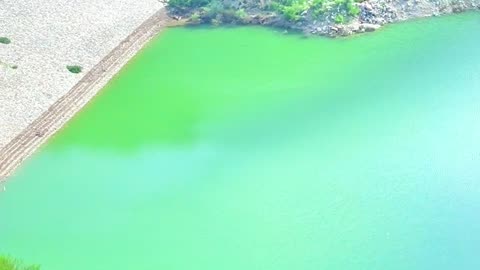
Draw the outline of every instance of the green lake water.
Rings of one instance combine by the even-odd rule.
[[[297,35],[285,35],[275,30],[252,27],[228,28],[177,28],[166,31],[153,41],[63,130],[19,170],[0,195],[0,251],[43,266],[43,270],[97,270],[131,269],[139,270],[182,269],[228,270],[411,269],[480,269],[480,13],[423,20],[390,26],[379,32],[346,39],[303,38]]]

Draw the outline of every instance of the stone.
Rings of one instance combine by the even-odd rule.
[[[362,28],[364,31],[369,32],[373,32],[377,30],[382,26],[377,24],[372,24],[364,23],[366,24],[362,24],[360,28]]]

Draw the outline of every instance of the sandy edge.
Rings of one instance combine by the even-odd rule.
[[[139,26],[125,39],[87,73],[69,92],[59,99],[38,118],[33,122],[17,136],[0,150],[0,182],[4,181],[13,174],[16,169],[28,158],[33,154],[51,137],[59,130],[73,117],[95,96],[101,91],[104,87],[121,69],[140,50],[157,34],[168,26],[179,24],[168,17],[166,9],[162,8]]]

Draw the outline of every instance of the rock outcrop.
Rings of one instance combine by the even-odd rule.
[[[180,15],[186,17],[196,14],[197,22],[212,23],[232,23],[269,25],[289,29],[298,30],[310,35],[321,35],[333,37],[351,35],[357,33],[372,32],[377,30],[386,24],[417,18],[435,16],[446,14],[480,9],[480,0],[368,0],[358,3],[353,0],[344,0],[342,5],[335,2],[326,0],[321,14],[311,1],[304,4],[305,8],[298,12],[293,19],[280,12],[271,7],[275,0],[224,0],[219,2],[222,7],[194,9],[182,10]],[[172,14],[178,15],[178,10],[170,9]],[[242,16],[235,16],[236,12],[241,11]]]

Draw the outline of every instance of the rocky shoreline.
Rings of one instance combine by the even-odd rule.
[[[300,31],[308,35],[318,35],[331,37],[348,36],[359,33],[372,32],[387,24],[419,18],[437,16],[474,10],[480,10],[480,0],[368,0],[361,2],[352,2],[358,12],[355,16],[349,16],[348,10],[340,6],[328,9],[320,15],[313,12],[308,8],[302,11],[298,20],[290,20],[278,12],[265,8],[265,1],[257,1],[253,2],[237,0],[224,0],[224,9],[218,9],[213,12],[205,8],[189,9],[180,9],[168,6],[169,13],[173,18],[180,19],[188,18],[187,21],[192,24],[204,23],[209,24],[249,24],[273,26],[291,30]]]
[[[314,34],[323,34],[329,36],[346,36],[359,33],[374,31],[387,24],[419,18],[436,16],[464,12],[470,10],[480,9],[480,1],[476,0],[466,1],[448,2],[426,0],[406,1],[393,1],[366,1],[358,4],[361,10],[360,16],[356,20],[344,25],[321,25],[317,28],[314,24],[302,29]]]

